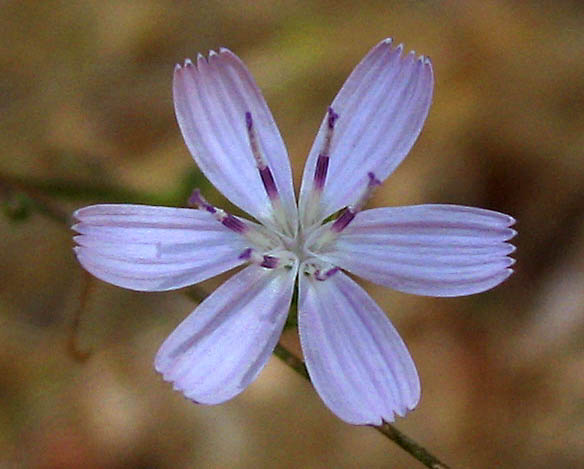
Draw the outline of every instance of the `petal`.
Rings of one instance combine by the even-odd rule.
[[[211,182],[232,202],[264,223],[286,232],[278,223],[258,170],[251,148],[246,123],[246,113],[251,112],[259,146],[274,178],[286,217],[293,222],[291,226],[296,226],[297,212],[291,171],[286,149],[271,113],[253,78],[241,60],[229,50],[221,49],[219,53],[211,52],[208,60],[199,55],[196,66],[189,61],[175,69],[173,89],[176,116],[185,141],[197,164]]]
[[[244,390],[257,376],[268,360],[281,334],[290,306],[297,266],[291,269],[265,269],[253,264],[235,275],[220,287],[191,313],[164,342],[157,354],[155,361],[155,369],[163,375],[164,379],[173,383],[175,389],[183,392],[186,397],[198,403],[207,404],[217,404],[230,399]]]
[[[371,281],[404,292],[432,296],[458,296],[482,292],[499,284],[513,272],[510,268],[515,260],[507,256],[515,250],[507,241],[517,233],[510,227],[515,221],[512,217],[490,210],[452,205],[419,205],[402,207],[373,209],[360,212],[336,240],[320,250],[318,257]],[[320,235],[315,233],[313,240]]]
[[[249,241],[222,225],[208,212],[200,210],[133,205],[94,205],[77,210],[74,215],[79,222],[72,227],[80,234],[74,238],[78,245],[75,250],[78,259],[85,269],[103,281],[128,289],[144,291],[164,291],[194,284],[244,263],[238,256],[249,246]]]
[[[305,275],[300,275],[298,316],[300,337],[307,368],[314,386],[326,405],[341,419],[352,424],[367,424],[378,425],[385,421],[394,421],[394,413],[403,416],[417,405],[420,397],[420,384],[416,369],[408,350],[397,332],[384,313],[365,291],[341,271],[323,282]]]
[[[378,180],[383,181],[394,171],[410,150],[421,131],[431,103],[433,87],[433,72],[429,59],[424,57],[416,58],[413,52],[402,56],[402,45],[393,48],[389,38],[376,45],[353,71],[330,106],[338,116],[334,128],[330,150],[330,160],[325,184],[316,220],[303,220],[304,226],[308,226],[353,203],[369,182],[368,172],[372,172]],[[306,163],[300,194],[300,214],[314,213],[306,208],[307,204],[315,203],[312,191],[316,162],[327,133],[328,114],[322,123]]]

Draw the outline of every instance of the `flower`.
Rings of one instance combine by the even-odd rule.
[[[424,205],[363,210],[372,191],[392,173],[410,150],[420,132],[432,101],[433,75],[430,59],[402,53],[388,38],[375,46],[353,71],[326,112],[305,167],[297,206],[286,149],[265,100],[243,62],[226,48],[175,67],[173,90],[176,116],[187,145],[199,167],[221,193],[261,223],[239,218],[208,203],[197,189],[191,195],[191,209],[130,205],[93,205],[76,211],[76,255],[83,267],[101,280],[126,288],[143,291],[164,291],[191,285],[241,265],[248,264],[203,301],[164,342],[155,358],[155,368],[189,399],[202,404],[219,404],[239,394],[255,379],[268,360],[282,332],[298,277],[298,323],[302,349],[312,383],[325,403],[340,419],[353,424],[381,424],[414,409],[420,399],[420,384],[415,365],[400,336],[375,301],[344,271],[402,292],[443,297],[476,294],[496,286],[511,274],[513,246],[506,242],[515,235],[512,217],[489,210],[452,205]]]

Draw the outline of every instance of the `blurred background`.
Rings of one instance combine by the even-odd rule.
[[[354,66],[376,42],[388,36],[433,59],[436,80],[435,97],[424,131],[407,159],[374,197],[374,206],[435,202],[479,206],[508,213],[518,219],[516,272],[506,283],[485,294],[453,299],[422,298],[365,285],[396,325],[416,361],[422,381],[422,403],[396,426],[453,467],[582,468],[584,446],[584,7],[581,1],[369,1],[320,0],[306,1],[62,1],[2,0],[0,18],[0,207],[0,467],[14,468],[411,468],[423,466],[372,429],[345,425],[326,409],[311,386],[274,356],[252,387],[227,404],[213,407],[194,406],[153,371],[153,357],[160,343],[196,305],[180,292],[145,294],[118,289],[85,275],[73,256],[68,220],[73,209],[96,202],[129,202],[184,206],[193,185],[203,186],[210,199],[222,203],[198,172],[182,140],[173,112],[171,88],[173,64],[225,45],[243,58],[263,91],[288,146],[296,183],[324,111]],[[284,341],[299,354],[295,330],[287,330]],[[218,277],[200,285],[208,293],[224,279]]]

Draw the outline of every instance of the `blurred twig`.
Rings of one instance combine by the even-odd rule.
[[[69,179],[54,179],[44,180],[32,178],[24,178],[0,173],[0,187],[16,190],[30,195],[34,195],[37,200],[44,199],[49,196],[78,201],[85,201],[100,200],[107,202],[123,201],[127,203],[140,203],[166,205],[172,205],[172,197],[133,191],[104,183],[70,181]]]
[[[123,195],[127,196],[126,201],[143,201],[148,198],[138,196],[115,188],[100,186],[91,187],[85,184],[68,183],[59,187],[51,183],[44,183],[40,181],[27,181],[5,176],[0,173],[0,194],[10,195],[15,192],[25,194],[30,200],[31,207],[38,212],[58,222],[65,227],[69,228],[69,216],[55,206],[47,199],[46,194],[67,196],[79,199],[94,198],[99,195],[106,200],[112,200],[112,192],[118,198],[123,199]],[[416,459],[427,467],[433,469],[450,469],[447,465],[443,463],[424,448],[392,425],[386,422],[373,428],[398,445]],[[76,336],[79,329],[79,323],[89,292],[90,282],[86,282],[81,296],[80,305],[73,322],[69,347],[74,357],[82,361],[88,358],[89,354],[79,349]],[[274,351],[275,355],[296,372],[306,379],[310,379],[308,372],[303,362],[279,342]],[[195,285],[184,292],[187,296],[197,302],[203,301],[207,294]],[[157,197],[149,197],[150,201],[158,199]]]
[[[71,325],[70,334],[68,342],[68,349],[71,356],[76,360],[80,362],[86,361],[91,355],[91,351],[82,351],[78,343],[80,323],[82,315],[86,308],[92,285],[93,285],[92,278],[88,272],[83,271],[82,276],[82,284],[79,304],[73,316],[73,321]]]
[[[19,179],[4,175],[0,173],[0,195],[6,203],[10,203],[10,199],[19,196],[24,196],[23,202],[25,199],[28,206],[36,211],[61,224],[68,225],[69,221],[69,215],[54,204],[48,198],[46,194],[41,188],[30,185],[24,181]]]
[[[448,469],[447,465],[443,463],[424,448],[399,430],[394,426],[386,422],[381,425],[373,427],[385,436],[394,442],[411,455],[427,467],[433,469]],[[278,343],[273,353],[295,371],[306,379],[310,379],[308,372],[304,363],[282,345]]]

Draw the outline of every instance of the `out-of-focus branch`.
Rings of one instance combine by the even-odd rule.
[[[448,469],[448,466],[442,462],[423,447],[389,423],[386,422],[381,425],[372,427],[391,440],[427,467],[433,469]],[[302,361],[288,350],[279,342],[274,350],[274,354],[295,371],[306,379],[310,379],[306,367]]]
[[[3,200],[5,204],[5,210],[8,216],[12,216],[17,212],[21,212],[21,216],[26,216],[26,210],[30,208],[39,213],[63,225],[68,225],[69,221],[69,215],[61,209],[49,199],[43,190],[27,184],[19,179],[0,174],[0,196]],[[8,208],[15,204],[21,205],[12,207],[14,210]]]
[[[52,179],[44,180],[32,178],[25,178],[13,175],[9,175],[0,173],[0,187],[12,188],[12,190],[18,190],[27,194],[44,198],[48,196],[66,200],[85,201],[99,200],[105,202],[140,203],[158,205],[167,205],[172,203],[171,197],[145,193],[122,188],[104,183],[70,181],[69,179]]]
[[[80,362],[86,362],[91,356],[91,351],[82,350],[79,344],[79,331],[82,317],[85,310],[90,296],[93,283],[93,279],[88,272],[84,271],[82,273],[82,279],[81,292],[78,305],[74,312],[73,320],[71,325],[68,343],[68,350],[70,355],[76,360]]]
[[[68,229],[70,219],[69,215],[61,210],[47,198],[47,193],[54,196],[61,195],[79,195],[81,200],[86,196],[92,198],[103,195],[105,200],[112,200],[112,193],[116,194],[115,198],[124,199],[128,201],[145,201],[144,197],[132,196],[114,188],[79,186],[72,183],[67,186],[54,187],[49,183],[45,184],[37,181],[33,183],[4,176],[0,174],[0,195],[8,197],[14,194],[22,193],[29,199],[30,205],[36,211],[58,222]],[[416,442],[388,422],[378,426],[373,426],[376,430],[395,443],[417,460],[427,467],[433,469],[448,469],[449,467]],[[90,282],[86,282],[82,296],[79,310],[76,314],[72,328],[69,347],[77,360],[86,360],[89,355],[79,350],[76,337],[82,312],[86,303]],[[306,379],[310,379],[308,372],[302,360],[296,356],[279,342],[274,351],[275,355],[296,372]],[[196,286],[185,290],[185,294],[190,298],[199,303],[208,295]],[[108,192],[107,198],[101,191]]]

